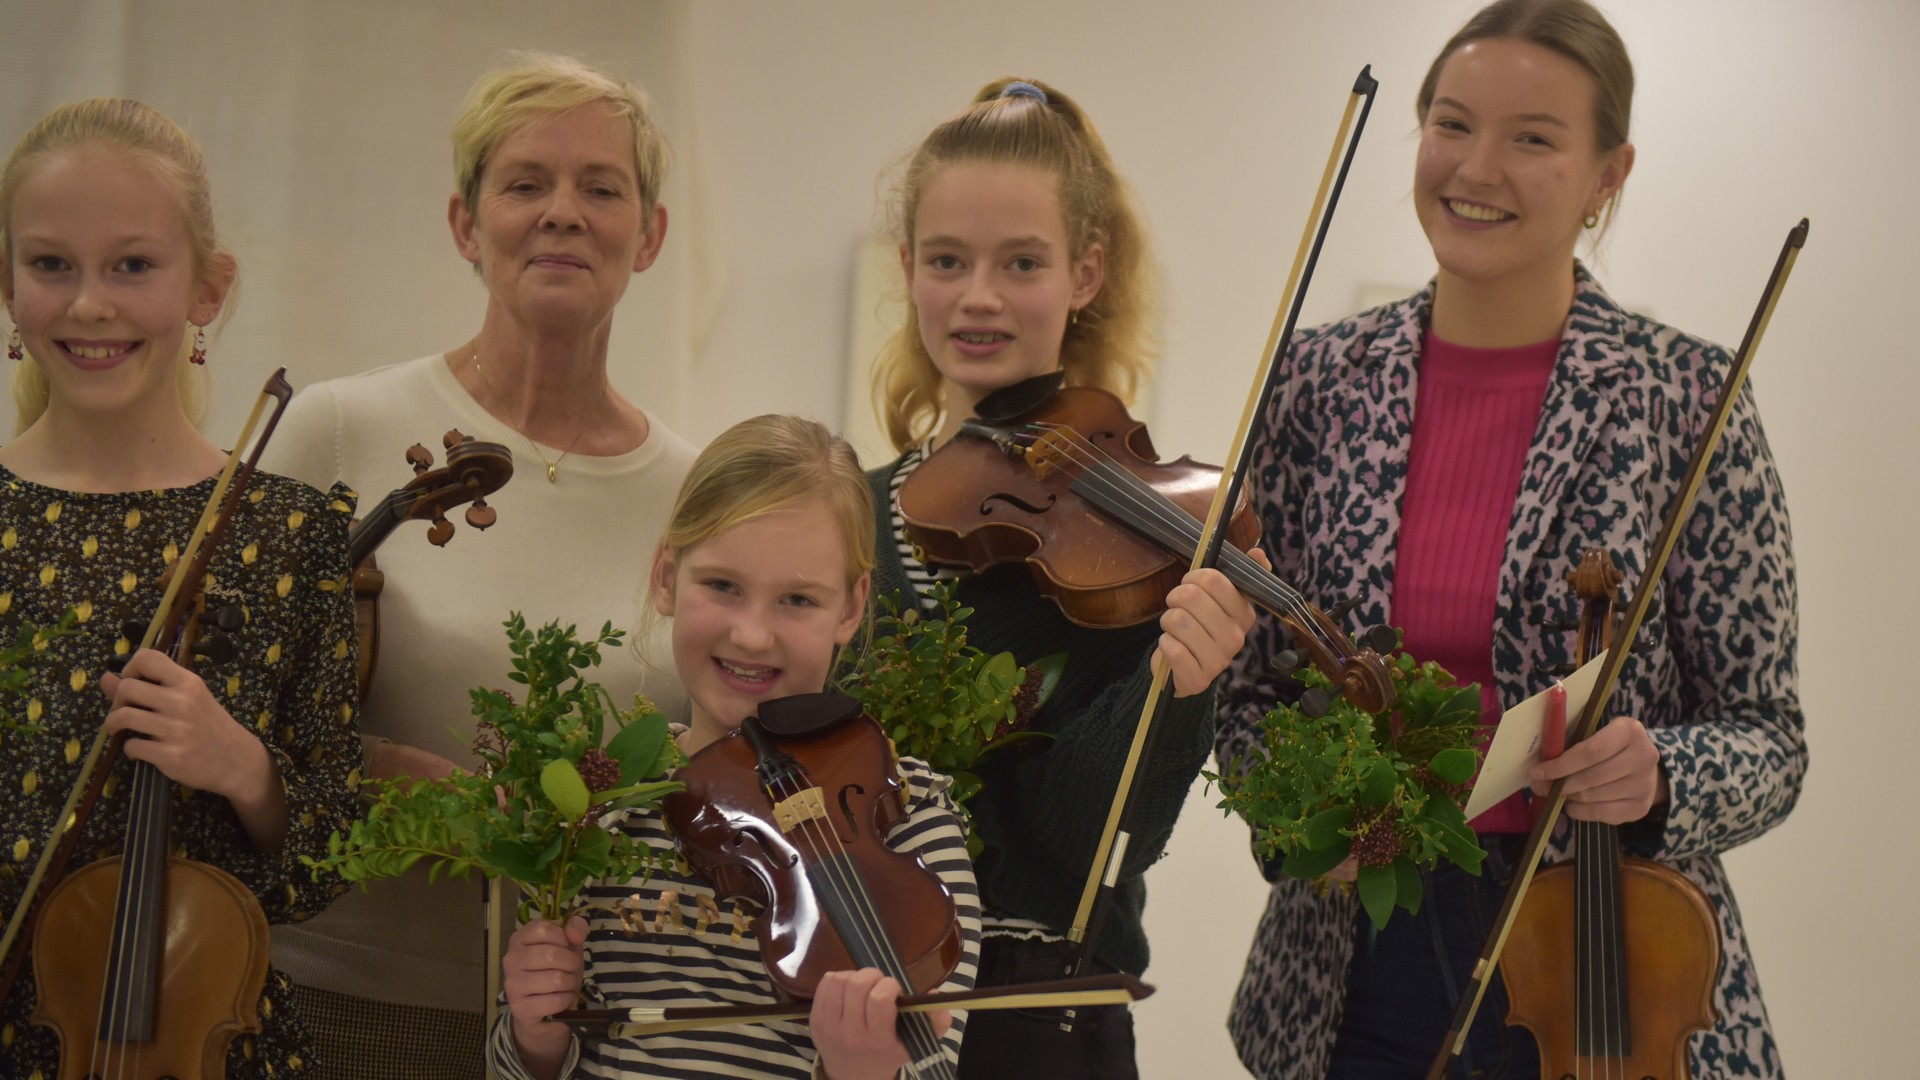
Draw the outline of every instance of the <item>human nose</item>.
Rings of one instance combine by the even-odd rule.
[[[1503,174],[1498,145],[1493,140],[1474,138],[1466,145],[1456,173],[1462,181],[1470,185],[1482,187],[1497,185]]]
[[[571,187],[563,184],[555,187],[544,206],[540,225],[543,230],[561,230],[576,231],[583,227],[583,218],[579,193]]]
[[[114,317],[115,310],[105,282],[96,276],[82,274],[79,279],[76,290],[69,305],[68,316],[76,322],[108,321]]]
[[[979,267],[968,276],[960,305],[962,310],[972,313],[985,313],[996,312],[1000,309],[1002,301],[998,290],[995,286],[989,268]]]
[[[731,624],[729,636],[732,644],[739,649],[753,653],[764,653],[772,646],[773,638],[770,623],[765,613],[757,607],[750,606],[739,612]]]

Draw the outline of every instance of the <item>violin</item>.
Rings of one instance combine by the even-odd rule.
[[[1136,625],[1164,613],[1166,596],[1185,574],[1201,539],[1202,523],[1222,470],[1187,457],[1161,462],[1144,424],[1131,417],[1117,396],[1093,387],[1060,387],[1058,372],[1006,388],[984,398],[974,419],[917,467],[902,485],[898,497],[909,535],[928,561],[966,566],[977,572],[997,563],[1025,561],[1042,593],[1055,601],[1069,620],[1086,627],[1109,628]],[[1259,526],[1243,490],[1234,507],[1217,567],[1245,595],[1281,620],[1320,670],[1357,706],[1372,713],[1391,709],[1395,692],[1381,653],[1392,648],[1392,632],[1382,626],[1358,648],[1329,615],[1245,553],[1258,540]]]
[[[55,1030],[61,1042],[60,1080],[150,1080],[224,1076],[228,1046],[235,1034],[260,1031],[258,1004],[266,982],[270,941],[266,917],[254,894],[224,869],[170,854],[169,823],[172,782],[148,761],[134,761],[123,853],[101,859],[61,879],[45,894],[33,931],[31,954],[38,995],[31,1022]],[[201,585],[256,464],[292,392],[281,369],[262,394],[277,404],[245,464],[236,451],[184,553],[175,563],[159,611],[151,623],[129,622],[126,635],[190,668],[202,656],[224,661],[234,656],[233,637],[248,621],[243,606],[225,605],[209,610]],[[107,763],[93,770],[86,803],[59,842],[61,871],[99,794]],[[109,762],[129,736],[122,731],[105,752]],[[261,411],[257,405],[245,431],[249,434]]]
[[[417,442],[406,451],[405,460],[414,469],[414,478],[402,487],[391,492],[353,524],[349,534],[349,564],[352,568],[358,642],[358,690],[361,701],[367,699],[376,670],[379,644],[378,598],[384,587],[384,576],[375,563],[373,552],[400,524],[414,519],[431,521],[426,538],[436,547],[447,545],[455,530],[445,515],[448,510],[470,502],[464,521],[476,530],[484,530],[497,522],[497,512],[485,500],[513,477],[512,454],[501,444],[479,441],[453,428],[442,436],[447,465],[435,470],[433,454]]]
[[[1690,878],[1661,862],[1622,855],[1617,825],[1575,820],[1573,860],[1539,870],[1517,913],[1499,966],[1511,1000],[1506,1022],[1531,1029],[1540,1047],[1542,1077],[1622,1076],[1652,1080],[1690,1080],[1688,1036],[1715,1021],[1712,994],[1720,963],[1720,928],[1709,899]],[[1578,630],[1576,667],[1611,645],[1614,598],[1623,577],[1605,550],[1588,550],[1569,578],[1583,602]]]
[[[885,834],[906,818],[896,757],[880,726],[846,696],[824,692],[767,701],[734,732],[700,750],[674,775],[686,789],[664,797],[661,809],[690,868],[713,885],[718,899],[745,899],[761,909],[751,924],[775,992],[790,1000],[808,1000],[826,972],[874,967],[896,980],[908,996],[938,987],[952,974],[962,955],[963,942],[953,897],[943,882],[913,855],[888,848]],[[922,1012],[902,1013],[897,1029],[914,1062],[908,1068],[913,1076],[950,1079],[955,1075],[931,1023]]]

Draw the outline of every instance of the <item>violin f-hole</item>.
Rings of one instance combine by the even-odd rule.
[[[857,784],[847,784],[838,789],[837,800],[839,810],[838,823],[842,826],[839,830],[843,843],[853,843],[859,831],[859,819],[855,811],[855,801],[867,795],[864,785]]]
[[[980,516],[992,516],[995,510],[993,503],[1004,502],[1028,514],[1037,515],[1045,514],[1057,504],[1058,496],[1049,493],[1043,505],[1034,505],[1012,494],[1002,492],[987,496],[980,505]]]

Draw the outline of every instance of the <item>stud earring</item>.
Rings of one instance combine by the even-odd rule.
[[[1583,224],[1586,229],[1591,230],[1597,227],[1600,219],[1597,211],[1591,211],[1583,219]]]
[[[207,359],[206,346],[206,340],[204,327],[196,327],[194,344],[189,357],[189,362],[196,365],[204,365]]]

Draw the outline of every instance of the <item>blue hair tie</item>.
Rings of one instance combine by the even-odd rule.
[[[1000,98],[1021,97],[1034,99],[1042,105],[1047,104],[1048,98],[1043,89],[1029,82],[1023,81],[1015,81],[1006,85],[1000,93]]]

